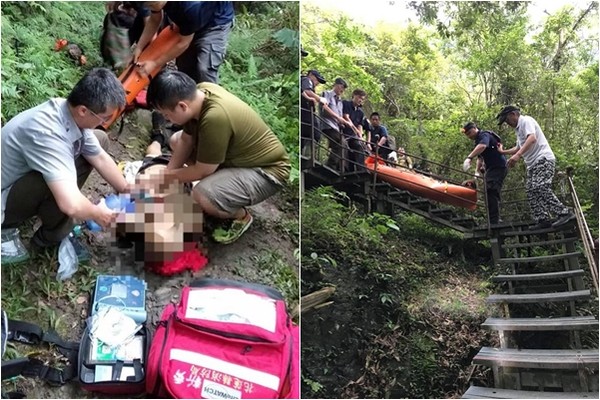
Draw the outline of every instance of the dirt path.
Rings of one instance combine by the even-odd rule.
[[[297,191],[286,189],[281,193],[250,209],[254,217],[254,224],[238,241],[230,245],[219,245],[209,240],[205,240],[205,254],[209,259],[208,266],[194,274],[187,272],[170,277],[166,277],[140,271],[139,276],[146,280],[148,288],[147,296],[148,326],[152,332],[166,303],[177,301],[182,287],[197,277],[206,277],[242,280],[274,286],[285,294],[290,311],[297,303],[299,264],[294,252],[298,245],[298,204]],[[128,161],[141,159],[148,140],[148,129],[150,124],[149,111],[138,110],[127,118],[122,134],[115,140],[111,141],[109,152],[117,161]],[[70,302],[58,294],[55,299],[43,300],[46,306],[63,313],[61,317],[62,334],[73,340],[79,340],[89,300],[86,290],[78,296],[71,296],[76,300]],[[75,382],[56,389],[34,379],[19,379],[18,386],[24,390],[28,398],[85,398],[108,397],[84,391]],[[103,233],[87,233],[85,238],[92,256],[90,264],[94,270],[85,272],[91,275],[90,281],[98,274],[118,274],[109,257],[109,236]],[[112,188],[94,171],[83,189],[84,194],[95,201],[112,192]],[[118,122],[112,129],[113,136],[118,130]],[[70,287],[68,282],[65,287]]]

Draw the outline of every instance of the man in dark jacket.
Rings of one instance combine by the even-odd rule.
[[[218,70],[224,59],[226,51],[228,37],[232,27],[234,18],[234,12],[232,2],[228,1],[154,1],[145,3],[146,7],[150,9],[151,13],[136,47],[133,58],[142,74],[147,75],[153,71],[157,65],[163,65],[170,60],[175,59],[179,71],[183,72],[192,78],[196,83],[207,82],[218,83]],[[167,16],[171,22],[179,28],[179,42],[171,48],[165,50],[158,60],[137,62],[142,51],[153,39],[163,20],[163,13]]]
[[[475,142],[476,146],[468,155],[463,164],[464,172],[470,168],[472,159],[478,156],[477,167],[477,171],[485,170],[486,189],[490,222],[492,224],[497,224],[500,222],[499,215],[499,206],[500,202],[502,185],[507,174],[507,165],[506,158],[499,151],[499,141],[497,135],[490,131],[480,131],[476,124],[472,122],[468,122],[461,130],[467,137]]]

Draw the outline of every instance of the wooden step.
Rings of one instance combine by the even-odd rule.
[[[396,189],[396,190],[391,191],[389,194],[390,197],[399,197],[403,198],[410,197],[411,195],[411,193],[407,191],[403,190]]]
[[[517,281],[528,281],[550,279],[558,279],[571,278],[577,276],[582,276],[584,273],[584,271],[580,269],[576,270],[572,270],[546,273],[526,274],[504,275],[499,275],[492,277],[492,282]]]
[[[502,232],[501,236],[507,237],[512,236],[525,236],[545,234],[546,233],[565,232],[569,231],[573,229],[575,225],[571,224],[567,224],[556,228],[549,227],[551,228],[547,228],[536,230],[530,230],[525,228],[522,230],[518,230]]]
[[[452,222],[459,223],[475,223],[475,220],[470,216],[462,217],[458,216],[451,219]]]
[[[504,389],[490,388],[476,386],[472,386],[463,394],[462,398],[469,399],[551,399],[598,399],[599,392],[551,392],[529,391]]]
[[[547,261],[551,261],[562,260],[574,257],[578,257],[583,254],[580,252],[569,252],[571,253],[557,254],[545,256],[526,257],[514,258],[501,258],[496,262],[505,264],[514,263],[538,263]]]
[[[427,207],[431,206],[431,204],[429,200],[426,200],[417,198],[417,199],[409,201],[409,205],[413,206],[418,208],[423,206],[427,206]]]
[[[585,317],[542,318],[488,318],[481,326],[487,329],[499,331],[547,331],[570,330],[598,330],[598,322],[593,316]]]
[[[430,210],[430,213],[436,216],[438,216],[442,217],[446,215],[448,216],[452,216],[454,214],[453,210],[449,209],[441,209],[438,208]]]
[[[502,349],[487,347],[483,347],[473,359],[474,364],[489,366],[546,369],[565,369],[576,370],[582,367],[594,368],[597,369],[599,364],[599,354],[598,349],[555,350],[525,349]]]
[[[570,238],[557,239],[545,241],[532,242],[524,243],[512,243],[504,244],[502,247],[506,249],[519,248],[524,248],[540,246],[546,246],[558,244],[562,244],[577,241],[579,237],[568,237]]]
[[[394,187],[390,184],[386,182],[378,182],[374,184],[375,188],[384,188],[393,189]]]
[[[494,294],[489,296],[486,300],[487,303],[511,303],[518,304],[533,303],[556,302],[560,302],[576,300],[582,300],[587,299],[590,295],[590,290],[578,290],[580,291],[546,293],[524,294]]]

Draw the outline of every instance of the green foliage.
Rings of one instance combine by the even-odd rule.
[[[258,8],[263,13],[259,15],[250,12],[236,16],[236,25],[229,38],[228,55],[221,69],[221,84],[252,106],[265,120],[285,146],[292,162],[291,184],[298,185],[298,136],[299,126],[297,109],[299,105],[298,66],[298,4],[293,2],[273,2]]]
[[[283,295],[290,310],[299,302],[299,284],[297,276],[297,266],[289,265],[277,251],[265,251],[251,258],[257,267],[257,270],[260,271],[257,282],[261,282],[266,285],[271,285],[278,289]]]
[[[379,111],[388,130],[414,159],[418,167],[427,167],[434,173],[459,183],[468,178],[461,172],[435,166],[417,159],[422,157],[458,170],[473,144],[459,132],[465,121],[475,121],[480,127],[497,131],[508,149],[516,142],[514,130],[506,126],[499,128],[494,117],[504,104],[515,104],[538,121],[557,157],[557,171],[574,166],[574,178],[580,199],[588,211],[586,216],[595,233],[598,228],[598,180],[587,178],[598,174],[599,97],[598,92],[598,2],[590,2],[579,10],[568,4],[535,26],[528,16],[529,2],[411,2],[423,24],[361,26],[342,14],[320,9],[316,3],[302,3],[302,45],[310,54],[302,60],[302,69],[316,68],[330,81],[340,75],[349,82],[349,90],[360,86],[369,93],[365,112]],[[504,202],[524,199],[524,168],[521,162],[516,169],[512,169],[505,182]],[[529,213],[525,206],[521,214]]]
[[[323,385],[318,382],[311,379],[302,375],[302,382],[309,386],[312,392],[316,394],[317,393],[323,388]]]
[[[2,35],[1,39],[2,69],[2,120],[3,124],[21,111],[35,106],[53,97],[65,97],[74,85],[86,71],[101,64],[98,46],[105,6],[100,2],[2,2]],[[80,46],[88,60],[87,66],[78,66],[76,61],[69,58],[64,49],[57,52],[53,50],[56,39],[65,39]],[[22,21],[25,15],[27,20]]]
[[[20,112],[37,105],[53,97],[66,97],[74,85],[87,70],[103,65],[98,47],[105,10],[103,2],[2,2],[2,82],[1,91],[3,103],[2,116],[3,124]],[[293,167],[291,183],[298,184],[298,136],[299,126],[297,114],[299,93],[298,82],[298,2],[269,2],[261,5],[240,4],[236,18],[236,24],[231,33],[226,61],[220,72],[222,84],[256,109],[282,141],[290,155]],[[53,51],[55,40],[64,38],[81,46],[87,58],[87,65],[81,66],[67,56],[65,51]]]
[[[454,231],[434,226],[422,218],[403,213],[395,220],[377,214],[365,215],[352,205],[344,194],[329,188],[320,188],[306,192],[302,200],[302,291],[307,294],[327,286],[336,286],[333,305],[303,315],[303,375],[303,397],[388,398],[431,398],[446,397],[448,390],[456,381],[472,357],[465,345],[478,329],[485,306],[484,297],[490,291],[480,278],[473,278],[459,258],[442,255],[449,247],[466,248],[464,240]],[[466,330],[456,340],[454,324]],[[357,348],[356,360],[349,361]],[[355,376],[363,376],[357,384]]]

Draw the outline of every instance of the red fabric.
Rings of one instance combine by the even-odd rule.
[[[290,374],[290,392],[284,397],[287,399],[300,399],[300,333],[299,326],[292,323],[290,328],[293,341],[293,347],[292,362]]]
[[[146,268],[157,274],[168,276],[173,275],[188,270],[195,272],[203,268],[208,262],[208,260],[199,249],[195,248],[175,254],[176,255],[172,261],[146,263]]]
[[[135,100],[135,104],[140,107],[143,108],[147,108],[147,91],[146,89],[143,89],[136,95]]]
[[[164,310],[148,355],[146,383],[146,391],[157,398],[175,398],[188,399],[205,398],[267,399],[276,398],[299,398],[299,364],[298,327],[290,324],[283,300],[276,300],[252,287],[245,287],[238,282],[231,286],[221,281],[200,280],[191,283],[196,286],[183,288],[180,303],[176,305],[170,304]],[[221,321],[203,317],[199,312],[206,309],[199,296],[190,296],[193,291],[209,293],[217,291],[227,295],[227,291],[236,291],[242,289],[250,299],[256,296],[267,298],[274,302],[274,331],[250,322],[228,321],[229,316],[227,305],[215,305],[216,313],[224,317]],[[221,393],[216,398],[214,393]]]

